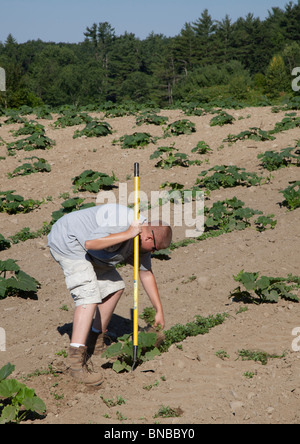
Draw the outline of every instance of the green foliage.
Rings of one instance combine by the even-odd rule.
[[[279,277],[260,276],[260,273],[245,272],[242,270],[234,277],[235,281],[240,282],[246,290],[242,290],[240,285],[229,295],[236,300],[242,300],[246,302],[264,303],[265,302],[278,302],[279,297],[288,300],[299,302],[299,298],[291,292],[300,288],[300,277],[289,275],[285,278]]]
[[[172,147],[159,147],[150,157],[151,161],[153,159],[160,158],[160,159],[155,166],[159,168],[165,169],[169,169],[175,166],[187,167],[194,164],[199,165],[202,163],[200,160],[192,160],[194,161],[189,160],[187,154],[176,152],[174,155],[174,151],[179,151],[174,146]]]
[[[119,373],[123,371],[130,371],[132,367],[133,363],[133,341],[129,339],[132,336],[128,334],[118,338],[118,342],[109,347],[103,355],[104,357],[109,358],[118,356],[116,357],[120,358],[116,360],[113,365],[113,370]],[[156,333],[148,333],[140,332],[138,337],[139,343],[137,358],[137,366],[144,362],[152,359],[156,356],[160,355],[159,350],[155,346],[155,344],[157,337]]]
[[[234,198],[216,202],[213,205],[210,209],[205,208],[205,214],[206,218],[205,223],[205,233],[214,230],[219,230],[223,233],[228,232],[235,230],[243,230],[247,227],[251,225],[250,220],[254,215],[258,214],[262,214],[262,212],[257,210],[250,209],[249,207],[244,208],[244,202],[240,201],[235,196]]]
[[[67,109],[69,110],[64,110],[61,117],[57,117],[59,118],[54,122],[54,126],[57,127],[63,128],[71,126],[79,125],[83,123],[87,123],[92,121],[92,118],[86,113],[77,113],[76,111]]]
[[[58,219],[67,214],[72,212],[91,207],[95,206],[95,203],[88,203],[84,204],[84,199],[78,197],[72,198],[65,200],[62,204],[62,208],[57,211],[52,212],[52,220],[49,225],[45,230],[50,231],[51,227]]]
[[[86,127],[81,130],[76,130],[73,136],[74,139],[80,137],[84,136],[89,137],[103,137],[112,134],[112,129],[111,125],[106,122],[99,122],[95,120],[92,120],[87,122]]]
[[[56,143],[48,137],[42,132],[34,132],[32,135],[27,138],[23,139],[10,143],[7,144],[7,148],[10,154],[14,154],[15,150],[20,150],[24,149],[26,151],[30,151],[38,149],[49,149],[55,145]]]
[[[240,186],[252,186],[260,184],[264,179],[263,177],[259,177],[256,173],[252,173],[246,172],[245,168],[239,168],[235,166],[227,166],[224,165],[220,166],[216,166],[200,173],[196,183],[200,187],[204,187],[209,190],[214,190],[218,189],[222,187],[224,188]],[[212,175],[208,176],[208,172],[214,172]]]
[[[46,411],[46,407],[43,401],[36,395],[35,390],[28,387],[15,379],[7,379],[10,374],[14,371],[15,367],[9,363],[0,369],[0,424],[15,423],[19,424],[22,421],[33,414],[43,415]]]
[[[6,114],[6,115],[8,118],[3,122],[8,125],[10,124],[19,123],[25,123],[25,119],[18,114],[20,113],[16,110],[8,110]]]
[[[258,155],[256,158],[261,159],[262,165],[265,168],[269,171],[273,171],[282,168],[295,164],[295,165],[300,166],[300,149],[296,150],[295,148],[285,148],[280,151],[280,153],[273,151],[267,151],[264,153]]]
[[[296,113],[288,113],[282,120],[281,122],[277,122],[273,130],[269,131],[269,134],[275,134],[280,132],[285,131],[299,127],[300,127],[300,118],[299,116],[298,118]]]
[[[195,320],[186,324],[187,325],[178,324],[165,331],[165,340],[160,349],[161,351],[166,352],[172,344],[181,342],[188,337],[190,337],[207,334],[210,329],[223,323],[226,319],[228,315],[225,313],[221,314],[218,314],[214,316],[203,317],[201,316],[195,316]]]
[[[264,90],[267,95],[271,97],[275,97],[277,95],[281,92],[287,90],[289,79],[285,68],[284,59],[279,55],[275,55],[272,59],[267,70],[265,79]]]
[[[272,135],[280,132],[289,130],[300,126],[300,117],[296,117],[296,113],[286,114],[286,117],[280,122],[276,123],[274,129],[269,131],[265,131],[257,127],[253,127],[248,130],[242,132],[237,135],[233,135],[229,134],[225,140],[224,138],[224,142],[234,143],[240,140],[245,140],[249,139],[257,141],[262,141],[273,140],[276,138]]]
[[[143,312],[139,317],[145,321],[145,322],[151,326],[153,325],[155,321],[155,317],[156,313],[154,308],[152,307],[146,307],[143,311]]]
[[[20,242],[24,242],[29,239],[34,239],[38,237],[40,237],[46,234],[44,227],[34,232],[31,232],[29,227],[24,227],[18,232],[11,236],[10,237],[11,240],[13,244],[16,244]]]
[[[0,213],[3,212],[10,214],[27,213],[39,207],[43,202],[41,201],[30,199],[25,200],[22,196],[14,194],[14,190],[10,191],[0,192]]]
[[[154,418],[171,418],[178,417],[182,416],[183,412],[180,408],[172,408],[169,406],[164,406],[162,405],[154,416]]]
[[[165,132],[165,136],[172,135],[177,136],[185,134],[189,135],[196,131],[195,124],[187,119],[181,119],[183,120],[179,120],[172,123],[167,126]]]
[[[167,123],[168,119],[168,117],[163,116],[159,116],[155,114],[147,112],[145,112],[136,118],[136,124],[139,126],[143,125],[141,124],[146,124],[163,125]]]
[[[22,127],[15,131],[13,131],[13,134],[16,138],[16,136],[27,135],[31,135],[36,133],[45,134],[45,129],[43,125],[39,124],[35,121],[33,120],[29,120],[31,121],[25,121],[23,127]]]
[[[159,348],[155,347],[157,337],[156,333],[148,333],[140,332],[139,335],[138,360],[138,365],[140,365],[144,362],[152,359],[156,356],[159,356],[163,352],[167,352],[170,346],[175,343],[181,342],[188,337],[208,333],[210,329],[223,323],[227,317],[227,314],[219,314],[205,318],[200,316],[196,316],[194,321],[184,325],[177,324],[169,330],[165,331],[165,340]],[[118,373],[131,370],[133,363],[133,343],[130,339],[131,335],[125,335],[117,339],[119,340],[107,349],[102,356],[108,358],[119,357],[113,364],[113,369]]]
[[[33,278],[21,270],[14,259],[9,259],[5,261],[0,261],[0,299],[3,299],[9,296],[13,296],[30,297],[36,293],[40,285],[37,280]],[[6,278],[7,273],[11,276]]]
[[[96,172],[92,170],[85,170],[84,172],[77,176],[72,179],[72,183],[75,191],[87,191],[91,192],[96,193],[103,189],[108,190],[113,188],[113,184],[115,183],[116,179],[115,175],[109,176],[106,173]]]
[[[8,173],[8,177],[11,178],[20,175],[24,176],[27,175],[34,173],[43,172],[49,172],[51,171],[51,167],[47,162],[45,159],[36,157],[37,156],[33,156],[25,159],[30,161],[31,159],[32,163],[25,163],[15,169],[12,173]]]
[[[266,230],[268,227],[268,224],[270,227],[268,228],[272,229],[274,229],[278,221],[273,219],[274,215],[275,214],[270,214],[272,215],[263,216],[259,216],[255,221],[255,223],[257,231],[261,232]]]
[[[233,123],[235,120],[235,118],[224,111],[220,111],[217,116],[213,117],[210,122],[210,126],[223,126],[226,124],[233,124]]]
[[[0,251],[6,250],[6,249],[10,248],[11,244],[9,240],[5,238],[1,233],[0,236]]]
[[[263,365],[267,364],[269,359],[271,359],[280,358],[284,356],[279,356],[275,354],[270,354],[266,352],[258,350],[247,350],[243,349],[238,351],[238,356],[242,358],[243,361],[253,360],[255,362],[259,362]]]
[[[197,144],[197,146],[192,149],[191,152],[194,153],[201,154],[205,154],[213,150],[208,146],[208,144],[203,141],[199,141]]]
[[[107,22],[95,23],[86,29],[81,41],[76,44],[43,42],[39,39],[19,44],[12,36],[0,46],[1,65],[9,72],[6,99],[7,107],[16,108],[24,104],[34,107],[47,103],[53,107],[64,104],[80,106],[92,103],[102,109],[105,102],[109,100],[110,104],[106,111],[114,116],[114,108],[117,113],[130,111],[128,105],[122,110],[118,107],[129,99],[140,103],[148,101],[163,106],[172,106],[176,100],[194,103],[190,110],[195,114],[201,113],[206,103],[214,101],[215,107],[227,100],[226,109],[240,106],[240,101],[256,104],[270,104],[270,98],[279,104],[285,96],[292,97],[290,69],[299,65],[299,31],[297,25],[300,7],[298,2],[289,2],[282,8],[272,8],[269,15],[263,20],[248,14],[233,21],[227,16],[216,21],[205,9],[193,22],[183,24],[182,30],[173,37],[165,36],[162,28],[159,34],[151,34],[145,39],[139,38],[129,31],[122,35],[117,35],[112,25]],[[4,104],[4,98],[0,96],[0,106]]]
[[[295,209],[300,207],[300,181],[294,181],[288,183],[292,184],[285,189],[281,191],[280,192],[284,195],[285,199],[284,203],[282,204],[286,206],[291,210],[295,210]]]
[[[268,132],[256,127],[253,127],[248,130],[242,132],[237,135],[233,135],[229,134],[223,141],[225,142],[234,143],[238,141],[239,140],[246,140],[250,139],[251,140],[260,141],[275,140],[275,137],[273,136]]]
[[[112,143],[116,144],[117,142],[121,143],[121,148],[123,149],[127,149],[134,148],[132,149],[142,148],[146,146],[151,143],[155,143],[155,139],[151,137],[152,136],[148,133],[143,133],[145,132],[140,133],[136,132],[135,133],[131,135],[126,135],[122,136],[119,140],[116,140]]]

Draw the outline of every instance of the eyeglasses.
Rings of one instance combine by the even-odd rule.
[[[154,231],[152,230],[153,239],[154,245],[153,251],[158,251],[156,244],[155,235],[154,236]]]

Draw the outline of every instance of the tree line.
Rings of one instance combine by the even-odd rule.
[[[0,66],[6,70],[7,84],[7,93],[0,93],[0,105],[11,107],[49,105],[53,107],[68,104],[76,105],[99,104],[109,101],[120,103],[130,100],[139,103],[151,102],[163,107],[180,101],[206,103],[221,97],[225,97],[256,104],[263,99],[270,100],[293,94],[291,86],[293,68],[300,65],[300,1],[287,3],[284,9],[273,7],[264,21],[250,13],[244,18],[238,18],[234,23],[227,14],[221,21],[214,20],[206,9],[196,21],[185,23],[179,34],[173,37],[152,33],[143,40],[128,32],[118,36],[110,22],[95,23],[85,29],[82,43],[57,43],[34,40],[19,44],[10,33],[5,42],[0,42]]]

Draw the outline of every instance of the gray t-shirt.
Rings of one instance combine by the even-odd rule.
[[[48,236],[48,246],[55,252],[69,259],[87,259],[99,265],[106,267],[112,267],[121,262],[127,262],[133,264],[134,244],[134,239],[132,239],[109,248],[102,250],[87,250],[85,247],[85,241],[106,237],[114,233],[118,233],[126,231],[134,220],[134,211],[124,206],[116,204],[107,204],[76,211],[68,214],[59,219],[53,226]],[[140,254],[140,270],[151,270],[151,253]],[[141,215],[139,221],[143,224],[147,219]]]

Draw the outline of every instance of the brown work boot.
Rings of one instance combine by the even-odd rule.
[[[90,370],[87,365],[87,346],[74,347],[70,346],[69,351],[68,357],[70,368],[70,373],[72,377],[81,382],[87,385],[93,386],[97,386],[103,383],[103,376],[101,373],[97,373]]]
[[[88,337],[87,342],[87,347],[89,355],[93,355],[92,354],[96,355],[101,356],[107,348],[107,347],[111,345],[112,341],[112,340],[107,334],[103,333],[96,333],[91,330]]]

